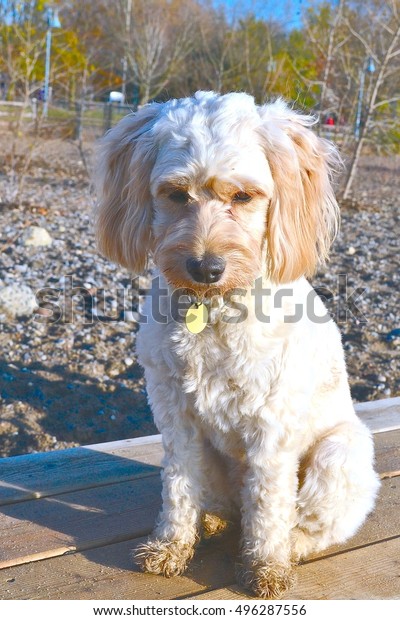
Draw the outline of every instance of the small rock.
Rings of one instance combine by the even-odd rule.
[[[52,309],[48,308],[40,307],[36,310],[36,313],[34,314],[40,315],[46,317],[50,317],[54,314],[53,313]]]
[[[347,250],[347,255],[351,255],[350,256],[355,254],[356,253],[356,249],[352,246],[350,246]]]
[[[24,245],[29,246],[38,247],[52,245],[53,239],[45,228],[37,226],[31,226],[25,231],[24,238]]]
[[[0,289],[0,310],[12,318],[15,318],[21,316],[31,316],[38,307],[35,294],[30,287],[24,284],[14,283]]]
[[[128,357],[124,359],[124,361],[125,365],[129,367],[130,366],[132,365],[134,361],[133,360],[132,358]]]

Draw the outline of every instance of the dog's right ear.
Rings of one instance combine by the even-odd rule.
[[[151,235],[152,201],[149,185],[150,174],[156,157],[156,146],[152,129],[155,121],[159,114],[162,104],[153,103],[143,107],[137,113],[128,115],[109,131],[100,143],[95,172],[95,185],[98,199],[95,217],[96,238],[100,252],[113,261],[126,267],[133,272],[140,273],[146,267],[148,253],[151,249]]]

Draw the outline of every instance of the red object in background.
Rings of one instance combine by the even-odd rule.
[[[326,124],[332,126],[335,124],[334,118],[332,117],[328,117],[326,121]]]

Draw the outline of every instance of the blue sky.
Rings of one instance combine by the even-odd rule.
[[[228,9],[234,13],[245,13],[249,11],[262,18],[267,19],[275,19],[284,22],[288,29],[301,26],[301,15],[305,8],[311,4],[310,0],[228,0],[214,0],[214,5],[225,5]]]

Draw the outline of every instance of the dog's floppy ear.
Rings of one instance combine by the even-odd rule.
[[[336,149],[333,144],[316,136],[309,127],[315,122],[313,117],[294,112],[281,100],[258,108],[262,123],[260,129],[267,159],[270,166],[274,182],[274,194],[270,205],[267,222],[268,266],[270,279],[278,283],[285,283],[295,280],[304,275],[311,276],[314,272],[318,263],[326,260],[331,243],[337,232],[339,217],[338,207],[333,191],[331,179],[333,170],[339,166],[341,161]]]
[[[161,104],[153,103],[142,108],[135,114],[128,115],[106,134],[100,144],[96,163],[95,182],[98,199],[95,216],[96,237],[99,249],[105,256],[136,273],[143,271],[151,245],[152,200],[149,187],[149,181],[156,154],[156,147],[151,130],[160,111]]]

